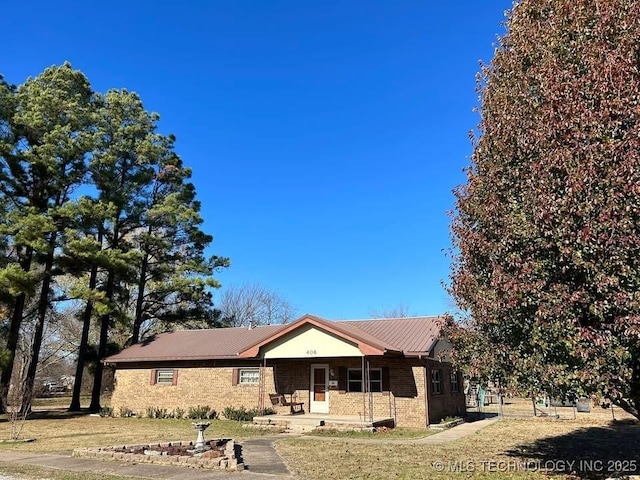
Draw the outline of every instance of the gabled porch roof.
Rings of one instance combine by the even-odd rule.
[[[295,335],[296,331],[300,331],[305,326],[312,326],[322,331],[332,335],[343,341],[354,344],[359,350],[362,355],[377,356],[388,354],[395,354],[399,355],[403,353],[391,345],[357,328],[353,328],[345,323],[327,321],[319,317],[307,314],[284,328],[275,332],[268,337],[256,343],[237,355],[241,358],[253,358],[260,357],[262,349],[289,335]]]

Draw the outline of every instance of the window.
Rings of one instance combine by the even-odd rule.
[[[374,392],[382,392],[382,369],[376,369],[370,369],[369,382],[370,387],[369,391]]]
[[[163,385],[174,385],[175,371],[172,369],[163,369],[161,370],[156,370],[155,383]]]
[[[347,391],[352,392],[362,392],[362,369],[348,369],[348,374]]]
[[[454,393],[459,393],[459,385],[458,372],[456,371],[451,371],[450,375],[451,387],[451,392]]]
[[[362,388],[363,382],[361,369],[348,369],[347,391],[352,392],[362,392]],[[369,372],[369,391],[374,392],[382,392],[382,368],[371,368]]]
[[[431,374],[432,386],[432,393],[435,394],[441,394],[441,389],[440,370],[432,370]]]
[[[239,370],[239,379],[238,383],[242,385],[251,385],[259,383],[259,368],[246,368]]]

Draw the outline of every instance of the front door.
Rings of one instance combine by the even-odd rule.
[[[310,413],[329,413],[329,391],[328,387],[329,365],[311,364],[310,395]]]

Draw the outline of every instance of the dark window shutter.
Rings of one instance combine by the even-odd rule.
[[[381,382],[382,384],[382,390],[383,394],[388,395],[391,389],[390,388],[390,368],[388,367],[383,367],[381,372],[382,376]]]
[[[173,371],[172,385],[177,385],[178,375],[178,371],[179,370],[175,369]]]
[[[346,393],[347,387],[347,369],[344,367],[339,367],[338,370],[338,385],[339,393]]]
[[[239,368],[235,368],[233,369],[232,378],[232,386],[236,386],[238,384],[239,380]]]
[[[156,368],[151,370],[150,385],[155,385],[156,383],[157,376],[157,372]]]

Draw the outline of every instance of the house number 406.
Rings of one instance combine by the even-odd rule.
[[[316,355],[316,353],[317,353],[315,349],[308,349],[306,352],[306,354],[311,356],[312,355]]]

